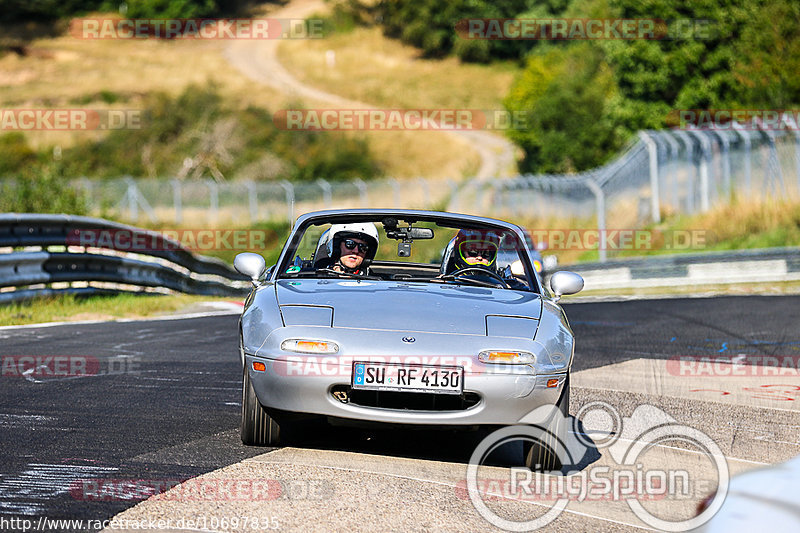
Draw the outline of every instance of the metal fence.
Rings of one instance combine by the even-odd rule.
[[[135,223],[139,222],[183,224],[226,224],[241,225],[270,220],[293,220],[302,213],[318,209],[353,207],[395,207],[426,208],[438,204],[446,206],[450,196],[459,190],[454,181],[438,181],[421,179],[403,180],[389,179],[365,182],[359,179],[345,182],[337,182],[320,179],[309,183],[234,181],[158,179],[125,177],[121,179],[93,180],[84,177],[73,182],[85,198],[92,214],[102,215]]]
[[[213,180],[183,181],[162,179],[77,180],[95,214],[104,214],[134,222],[189,224],[249,224],[265,220],[293,220],[298,214],[319,208],[376,207],[436,208],[492,216],[564,221],[581,220],[601,230],[617,227],[631,228],[659,221],[664,213],[696,214],[730,201],[735,195],[743,198],[786,197],[800,194],[800,131],[788,115],[781,119],[781,127],[746,130],[736,122],[713,129],[645,131],[610,163],[590,171],[566,175],[528,175],[487,180],[432,180],[421,179],[333,182],[322,179],[309,183],[269,182],[217,182]],[[600,260],[606,260],[605,249],[601,247]]]

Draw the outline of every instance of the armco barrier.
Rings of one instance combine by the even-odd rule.
[[[78,293],[109,293],[109,288],[80,287],[57,289],[41,285],[56,283],[69,284],[75,282],[100,282],[139,287],[157,287],[185,293],[202,295],[239,296],[247,293],[247,279],[220,259],[198,256],[183,248],[180,244],[165,238],[159,233],[132,227],[97,218],[63,215],[29,214],[0,214],[0,248],[40,247],[42,251],[17,251],[0,255],[0,288],[12,287],[17,290],[0,292],[0,303],[28,299],[33,296],[67,292]],[[111,255],[99,253],[60,251],[48,251],[48,247],[61,247],[65,250],[74,245],[76,232],[88,230],[124,231],[133,236],[142,235],[153,245],[145,252],[137,251],[135,259],[121,254]],[[99,247],[124,253],[130,250],[115,250],[110,239],[106,245]]]
[[[669,255],[613,261],[602,263],[588,263],[559,266],[558,270],[572,270],[584,277],[586,290],[706,285],[713,284],[800,281],[800,247],[779,248]]]

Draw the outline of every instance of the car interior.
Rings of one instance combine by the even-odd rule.
[[[330,264],[326,242],[331,224],[307,226],[292,255],[287,255],[286,264],[280,267],[278,278],[334,277],[338,276],[382,280],[446,283],[452,283],[532,291],[528,273],[527,261],[521,256],[517,236],[507,230],[492,228],[463,228],[440,225],[431,221],[404,220],[390,217],[372,222],[378,230],[379,246],[366,275],[359,275],[333,272],[325,266]],[[457,269],[453,246],[456,235],[462,230],[474,232],[478,235],[488,232],[498,237],[499,245],[495,256],[496,262],[490,272],[478,266]]]

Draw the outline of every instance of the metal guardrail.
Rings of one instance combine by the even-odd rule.
[[[747,283],[798,281],[800,277],[800,247],[777,248],[667,255],[644,258],[636,258],[598,263],[582,263],[570,265],[561,265],[556,269],[574,271],[584,277],[586,289],[611,289]]]
[[[56,289],[47,286],[34,288],[28,287],[56,283],[101,282],[140,287],[157,287],[190,294],[224,296],[245,294],[247,278],[234,270],[225,262],[215,258],[197,256],[176,242],[166,238],[162,234],[97,218],[63,215],[24,214],[0,214],[0,248],[41,247],[41,251],[17,251],[0,255],[0,288],[15,287],[14,291],[0,292],[0,303],[25,299],[35,296],[60,292],[83,293],[109,292],[108,288],[86,287],[71,287]],[[69,251],[69,247],[78,245],[80,232],[124,232],[132,239],[145,239],[148,244],[147,250],[135,250],[114,248],[115,239],[93,241],[92,249],[104,249],[127,253],[133,251],[137,257],[96,253]],[[47,251],[50,246],[64,247],[64,251]],[[144,255],[155,259],[148,262]]]

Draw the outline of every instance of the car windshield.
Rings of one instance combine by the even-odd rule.
[[[471,285],[514,290],[538,291],[523,242],[509,229],[498,226],[460,226],[458,222],[385,217],[369,221],[362,217],[351,220],[337,219],[334,224],[313,220],[298,229],[288,244],[289,249],[278,267],[277,279],[334,277],[430,283]]]

